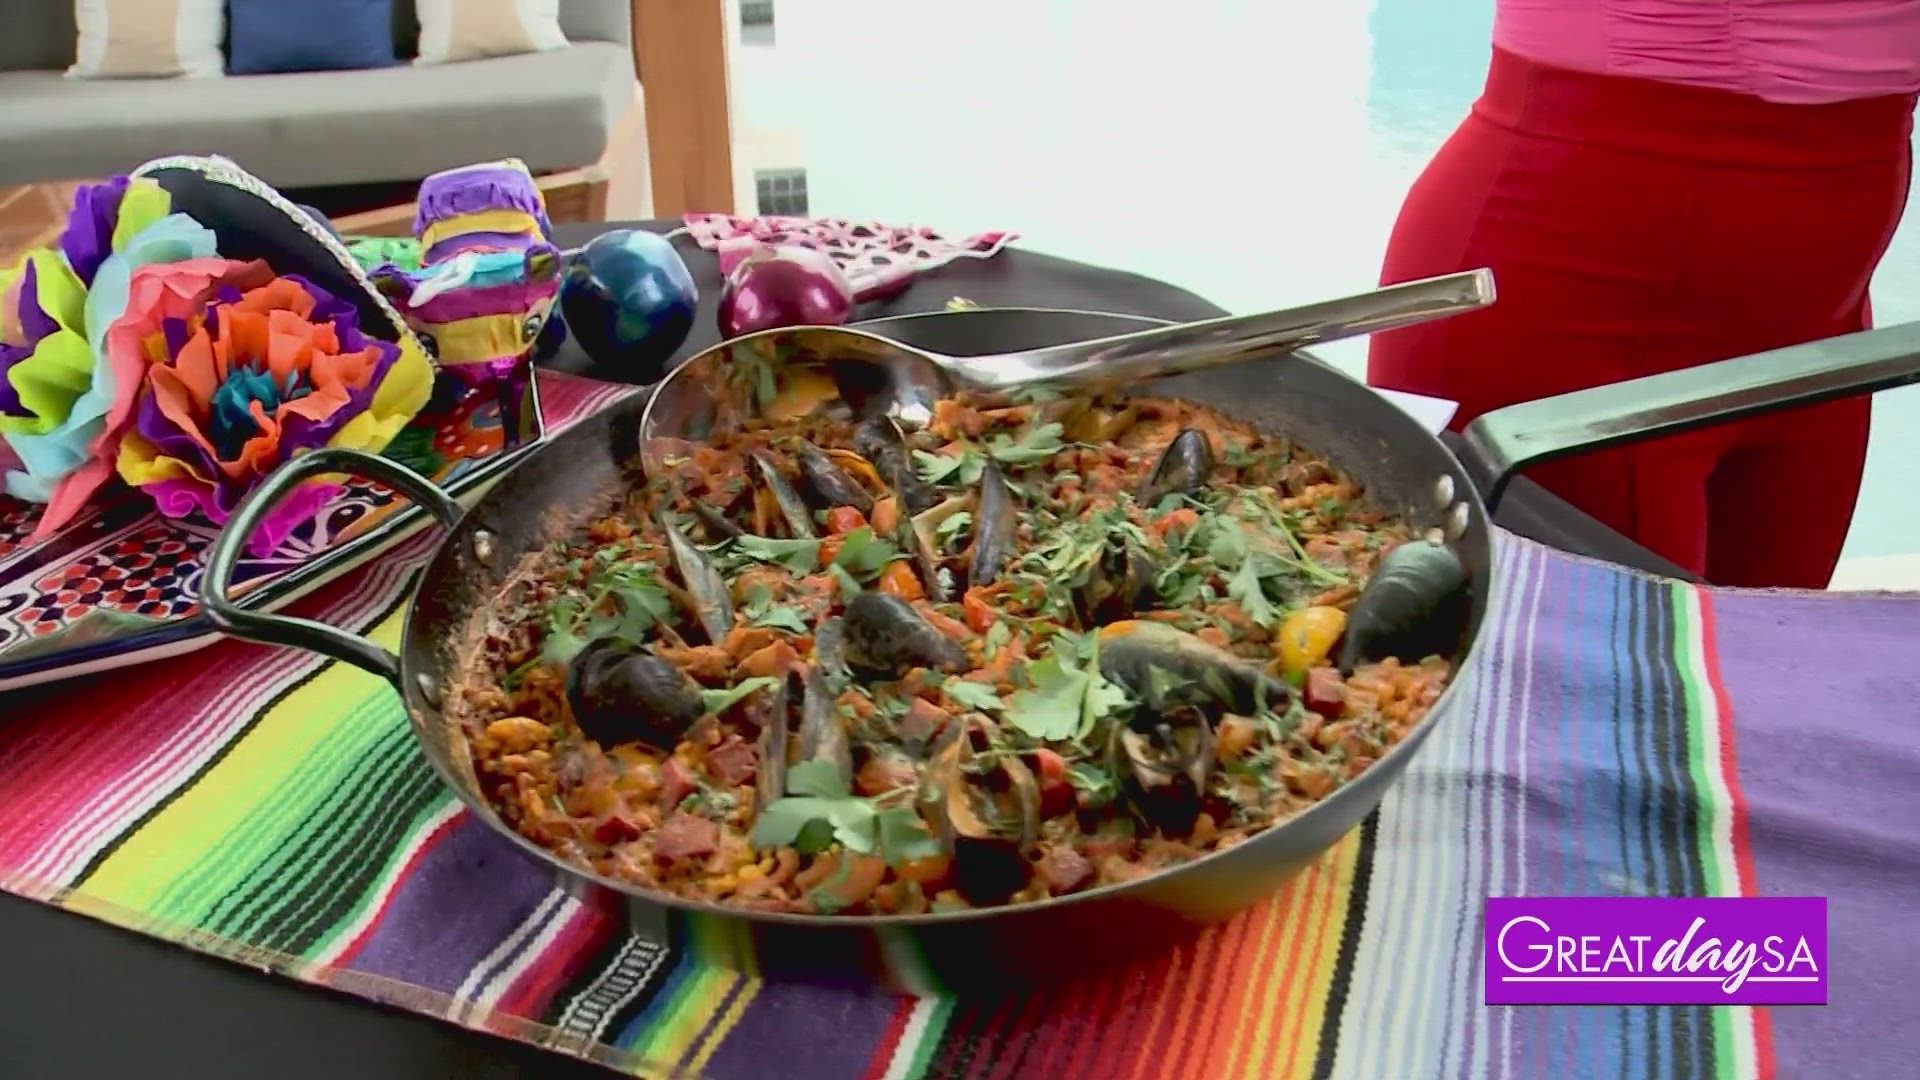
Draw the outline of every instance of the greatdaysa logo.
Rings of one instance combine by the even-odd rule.
[[[1486,902],[1486,1002],[1491,1005],[1719,1004],[1738,1005],[1826,1004],[1827,997],[1827,899],[1820,897],[1671,898],[1533,898],[1493,897]]]

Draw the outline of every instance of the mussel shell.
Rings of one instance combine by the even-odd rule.
[[[1013,553],[1017,538],[1017,514],[1014,494],[997,464],[989,462],[983,470],[977,507],[974,516],[974,527],[968,585],[974,587],[992,584]]]
[[[1032,869],[1027,856],[1039,838],[1040,798],[1038,781],[1026,764],[1010,754],[996,759],[992,766],[1002,783],[992,790],[965,770],[974,757],[972,739],[976,731],[988,730],[985,722],[977,719],[952,724],[939,742],[924,773],[918,805],[953,860],[953,887],[973,905],[1003,904],[1030,881]],[[990,802],[994,810],[990,816],[982,812]]]
[[[789,686],[793,680],[790,675],[772,692],[757,741],[756,804],[760,809],[785,795],[791,730],[789,715],[790,701]]]
[[[580,651],[569,664],[565,692],[576,722],[585,735],[606,747],[637,741],[670,752],[692,724],[705,715],[700,685],[674,664],[650,653],[634,651],[628,644],[610,639],[596,639]]]
[[[1428,656],[1450,654],[1460,643],[1470,616],[1469,576],[1457,553],[1447,545],[1419,538],[1400,544],[1382,557],[1349,614],[1338,662],[1341,671],[1349,675],[1359,663],[1392,657],[1414,663]]]
[[[793,539],[813,539],[816,535],[811,514],[804,500],[788,479],[772,461],[763,454],[753,453],[751,457],[760,478],[760,482],[772,496]]]
[[[857,509],[864,515],[870,514],[874,501],[872,495],[821,449],[808,442],[802,441],[797,452],[798,464],[802,478],[821,506],[828,508],[847,506]]]
[[[964,672],[968,663],[965,651],[921,616],[908,602],[892,594],[868,590],[855,595],[846,606],[842,621],[845,660],[855,676],[870,682],[904,677],[913,667],[923,667],[948,673]]]
[[[1160,569],[1153,557],[1136,544],[1126,543],[1116,548],[1109,548],[1089,570],[1087,581],[1074,590],[1074,602],[1083,627],[1092,627],[1127,619],[1152,608],[1157,597],[1155,581]]]
[[[818,668],[809,668],[804,678],[797,752],[800,761],[825,761],[833,766],[843,785],[850,789],[854,778],[854,771],[851,736],[834,696]]]
[[[915,514],[932,506],[938,500],[935,492],[918,478],[904,433],[892,419],[882,416],[862,421],[853,432],[854,449],[871,463],[892,492],[899,498],[909,514]]]
[[[1205,486],[1215,464],[1210,442],[1204,433],[1196,429],[1188,428],[1180,431],[1164,450],[1136,492],[1135,499],[1142,506],[1153,506],[1168,493],[1191,494]]]
[[[711,540],[716,542],[742,535],[742,530],[731,521],[723,511],[707,503],[695,500],[693,504],[694,511],[701,520]]]
[[[1163,623],[1136,620],[1110,624],[1100,629],[1099,663],[1104,677],[1127,688],[1145,706],[1156,711],[1179,707],[1214,707],[1242,715],[1253,715],[1262,707],[1283,712],[1292,695],[1291,688],[1242,659],[1195,636]],[[1152,674],[1156,668],[1180,682],[1169,688]]]
[[[816,629],[814,637],[814,663],[824,674],[835,675],[844,673],[847,669],[845,649],[845,627],[842,619],[835,617],[823,621]]]
[[[901,549],[910,554],[923,581],[928,597],[937,603],[950,600],[949,587],[942,582],[940,574],[942,559],[936,527],[954,513],[967,509],[973,503],[968,497],[952,497],[916,514],[903,515],[894,540]]]
[[[679,527],[663,514],[658,521],[668,539],[674,563],[689,596],[696,606],[694,614],[711,643],[720,644],[733,627],[734,613],[725,578],[707,555],[685,535]]]
[[[1201,810],[1214,763],[1214,732],[1207,719],[1196,710],[1186,709],[1164,714],[1138,716],[1130,726],[1115,726],[1108,745],[1108,769],[1120,780],[1122,793],[1140,819],[1170,837],[1190,834]]]

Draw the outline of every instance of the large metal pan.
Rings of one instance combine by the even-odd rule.
[[[442,689],[449,680],[452,644],[477,606],[489,604],[521,556],[550,540],[618,482],[622,463],[634,456],[642,403],[629,402],[540,446],[468,509],[392,461],[354,452],[320,451],[293,461],[241,505],[210,556],[204,592],[208,617],[233,637],[312,650],[379,674],[399,691],[424,756],[475,815],[574,887],[623,893],[638,929],[672,942],[694,936],[764,974],[874,978],[904,989],[1028,980],[1170,944],[1192,928],[1231,915],[1270,895],[1370,815],[1436,725],[1449,722],[1473,666],[1491,591],[1494,551],[1487,510],[1517,470],[1548,458],[1920,380],[1920,324],[1846,337],[1513,407],[1476,420],[1458,458],[1409,416],[1345,374],[1303,354],[1266,358],[1153,384],[1151,393],[1187,397],[1319,451],[1364,484],[1378,505],[1406,514],[1419,528],[1440,527],[1462,555],[1473,585],[1472,617],[1454,685],[1409,737],[1356,779],[1314,808],[1238,846],[1139,881],[1020,907],[912,916],[855,918],[752,913],[662,896],[579,872],[509,828],[482,797],[463,733],[441,712]],[[398,656],[366,639],[317,622],[251,611],[227,594],[240,546],[269,507],[304,479],[347,472],[386,483],[434,512],[448,532],[416,586]],[[864,328],[903,342],[955,355],[978,355],[1114,335],[1157,324],[1129,316],[1032,309],[999,309],[908,316],[870,322]]]

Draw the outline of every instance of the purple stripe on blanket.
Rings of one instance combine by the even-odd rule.
[[[1916,1028],[1889,1018],[1920,1016],[1920,997],[1911,974],[1920,968],[1920,938],[1910,932],[1915,896],[1920,894],[1920,780],[1920,671],[1913,659],[1920,638],[1920,596],[1720,592],[1713,597],[1722,680],[1729,698],[1740,780],[1748,799],[1756,878],[1763,895],[1828,897],[1831,1004],[1824,1008],[1777,1008],[1770,1011],[1780,1076],[1908,1076]]]
[[[351,970],[451,992],[533,912],[555,885],[555,877],[472,817],[464,817],[424,857],[404,881],[367,943],[348,965]]]

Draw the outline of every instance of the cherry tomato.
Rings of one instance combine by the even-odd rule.
[[[830,534],[843,536],[867,525],[867,521],[858,509],[848,506],[830,508],[827,518],[827,526]]]

